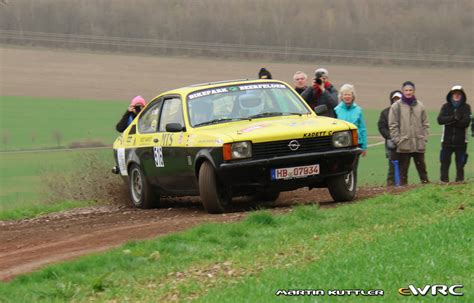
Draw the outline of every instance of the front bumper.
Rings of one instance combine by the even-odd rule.
[[[303,154],[291,155],[255,160],[239,160],[223,163],[216,167],[216,172],[221,183],[226,187],[232,190],[234,195],[251,193],[257,190],[271,190],[286,191],[308,186],[309,187],[326,187],[326,178],[345,174],[354,169],[358,158],[362,151],[360,148],[349,148],[330,151],[307,153]],[[271,170],[277,168],[285,168],[309,165],[319,164],[320,168],[319,174],[307,177],[285,180],[271,180]]]

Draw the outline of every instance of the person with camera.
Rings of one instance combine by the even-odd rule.
[[[132,99],[132,100],[127,110],[119,121],[116,126],[116,130],[119,132],[123,132],[132,122],[146,104],[145,100],[141,96],[137,96]]]
[[[402,86],[402,95],[401,100],[393,103],[389,111],[389,126],[391,138],[397,147],[396,150],[400,168],[400,185],[407,185],[408,181],[408,171],[411,157],[413,158],[421,181],[421,183],[429,183],[424,156],[428,139],[428,134],[429,124],[424,105],[420,101],[416,99],[415,92],[415,84],[410,81],[405,81]]]
[[[320,68],[315,71],[315,76],[313,79],[312,86],[307,88],[301,95],[311,108],[313,109],[317,106],[322,105],[326,105],[328,109],[325,113],[319,115],[335,118],[334,108],[338,105],[337,91],[334,87],[328,80],[328,72],[325,68]]]
[[[438,123],[443,126],[442,145],[440,155],[441,168],[440,166],[441,175],[440,178],[441,182],[449,182],[449,169],[451,162],[451,158],[453,153],[455,154],[456,172],[456,182],[460,182],[464,181],[464,167],[468,159],[467,148],[467,130],[471,121],[471,109],[467,101],[466,95],[461,85],[454,85],[446,96],[446,102],[442,107],[438,116]]]
[[[297,71],[293,76],[294,88],[296,92],[300,95],[308,88],[307,83],[308,78],[307,74],[301,71]]]
[[[387,178],[387,186],[395,186],[394,177],[394,167],[392,161],[397,160],[396,146],[391,138],[389,126],[389,114],[390,106],[381,111],[378,123],[378,128],[380,133],[385,140],[385,145],[386,157],[389,161],[389,166]],[[391,105],[401,99],[402,93],[399,89],[391,92],[389,96],[390,104]]]

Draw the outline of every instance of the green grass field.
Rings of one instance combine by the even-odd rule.
[[[109,252],[83,257],[76,261],[50,266],[40,271],[19,277],[10,282],[0,284],[0,297],[3,302],[117,302],[162,302],[195,300],[199,302],[286,302],[290,301],[317,302],[442,302],[472,302],[473,291],[472,257],[474,252],[471,233],[474,229],[472,192],[474,187],[472,183],[456,186],[429,185],[398,195],[383,195],[353,204],[347,204],[336,208],[320,209],[315,205],[295,207],[290,214],[275,216],[263,211],[252,213],[242,222],[230,224],[206,224],[188,231],[151,240],[132,242]],[[302,289],[343,289],[379,289],[384,291],[384,297],[306,297],[290,298],[276,295],[277,290]],[[462,284],[463,297],[402,297],[397,290],[411,284],[421,288],[427,284]]]
[[[5,96],[0,96],[0,130],[1,140],[0,151],[25,149],[58,148],[58,137],[63,137],[60,141],[60,147],[67,147],[71,142],[89,139],[98,139],[107,144],[111,144],[116,136],[115,125],[128,106],[127,102],[121,102],[67,99],[53,99],[29,97]]]
[[[96,139],[110,145],[117,135],[114,127],[127,105],[126,103],[68,99],[51,99],[27,97],[5,97],[0,97],[0,131],[1,135],[9,134],[8,140],[1,142],[0,151],[34,150],[40,148],[58,148],[53,133],[58,129],[63,136],[60,147],[67,147],[71,142]],[[95,151],[66,151],[19,153],[0,153],[0,220],[17,218],[29,207],[41,211],[44,199],[40,193],[49,189],[44,187],[44,175],[54,173],[75,173],[87,164],[87,154],[95,154],[101,159],[103,166],[108,170],[114,163],[111,150],[106,149]],[[361,159],[359,169],[359,185],[364,186],[385,185],[387,162],[385,158],[383,144],[369,148],[367,157]],[[440,135],[430,137],[426,158],[429,176],[434,181],[439,180],[439,161]],[[378,136],[377,124],[380,110],[366,109],[365,115],[369,136]],[[436,112],[429,112],[432,134],[441,134],[441,128],[436,122]],[[466,167],[466,179],[474,180],[474,161],[470,160]],[[419,183],[416,171],[412,162],[409,178],[410,183]],[[376,138],[369,138],[369,144],[381,141]],[[474,156],[474,146],[470,143],[469,153]],[[454,165],[451,166],[451,175],[454,175]],[[30,215],[35,212],[26,211]]]

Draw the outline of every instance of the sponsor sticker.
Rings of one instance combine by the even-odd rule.
[[[160,146],[156,146],[158,147],[153,147],[154,156],[155,166],[158,167],[164,167],[164,160],[163,156],[162,147]]]
[[[254,83],[256,84],[238,85],[234,86],[224,87],[209,89],[204,90],[195,92],[188,95],[188,99],[191,100],[212,95],[221,94],[238,91],[256,90],[263,89],[271,89],[275,88],[279,89],[286,88],[286,86],[282,84],[276,83]]]

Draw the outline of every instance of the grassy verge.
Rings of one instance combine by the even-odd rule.
[[[6,302],[59,301],[106,301],[163,302],[194,299],[204,302],[278,302],[292,299],[274,296],[277,289],[304,288],[328,289],[341,288],[384,289],[384,301],[420,301],[415,297],[401,297],[397,292],[398,288],[413,284],[421,286],[428,284],[464,284],[465,297],[443,297],[443,301],[460,300],[468,301],[473,294],[472,255],[473,206],[472,197],[474,187],[471,183],[457,186],[427,186],[396,196],[384,195],[354,204],[349,204],[333,209],[320,210],[315,206],[296,207],[289,215],[274,216],[266,212],[254,212],[245,221],[229,225],[207,224],[183,233],[171,235],[150,241],[134,242],[106,253],[85,257],[75,261],[53,266],[0,285],[0,297]],[[369,301],[367,297],[351,297],[361,302]],[[306,297],[301,299],[314,302],[315,298]],[[349,298],[338,297],[332,299],[343,301]],[[380,297],[370,301],[380,302]]]

